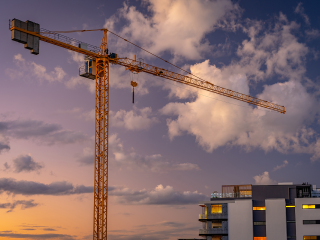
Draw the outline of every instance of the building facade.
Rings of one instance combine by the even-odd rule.
[[[212,192],[210,201],[198,203],[202,208],[202,212],[199,216],[199,220],[203,226],[199,231],[199,235],[208,240],[293,240],[316,239],[320,240],[320,189],[317,189],[315,185],[304,183],[299,185],[290,183],[285,183],[277,185],[222,185],[222,193]]]

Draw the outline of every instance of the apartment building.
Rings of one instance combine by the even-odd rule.
[[[212,193],[210,201],[198,203],[202,208],[202,212],[199,216],[199,221],[203,223],[203,228],[199,230],[199,235],[208,240],[293,240],[316,239],[320,240],[320,190],[314,185],[306,183],[301,184],[283,183],[276,185],[223,185],[221,193],[216,192]]]

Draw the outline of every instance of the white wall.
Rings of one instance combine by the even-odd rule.
[[[320,198],[296,198],[295,200],[296,228],[296,239],[303,239],[304,235],[308,236],[309,235],[316,235],[320,236],[320,225],[318,224],[313,224],[303,225],[303,220],[320,220],[320,209],[302,209],[302,205],[304,204],[311,205],[316,204],[320,204]]]
[[[285,199],[283,198],[281,199],[267,199],[265,200],[266,210],[266,236],[268,240],[287,240],[287,231],[286,210],[286,206]]]
[[[238,199],[233,203],[228,203],[228,226],[229,232],[228,236],[229,236],[228,240],[252,240],[253,238],[253,218],[252,213],[253,215],[252,206],[252,200],[238,200]]]

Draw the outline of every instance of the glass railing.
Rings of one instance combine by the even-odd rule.
[[[214,192],[216,193],[211,193],[211,198],[247,198],[252,197],[252,194],[247,194],[231,193],[220,193]]]

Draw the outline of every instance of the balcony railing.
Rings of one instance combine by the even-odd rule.
[[[228,234],[228,229],[220,228],[214,228],[210,229],[199,229],[199,233],[200,235],[205,234]]]
[[[227,219],[228,217],[228,216],[227,212],[222,212],[224,213],[214,214],[199,214],[199,220],[204,219]]]

